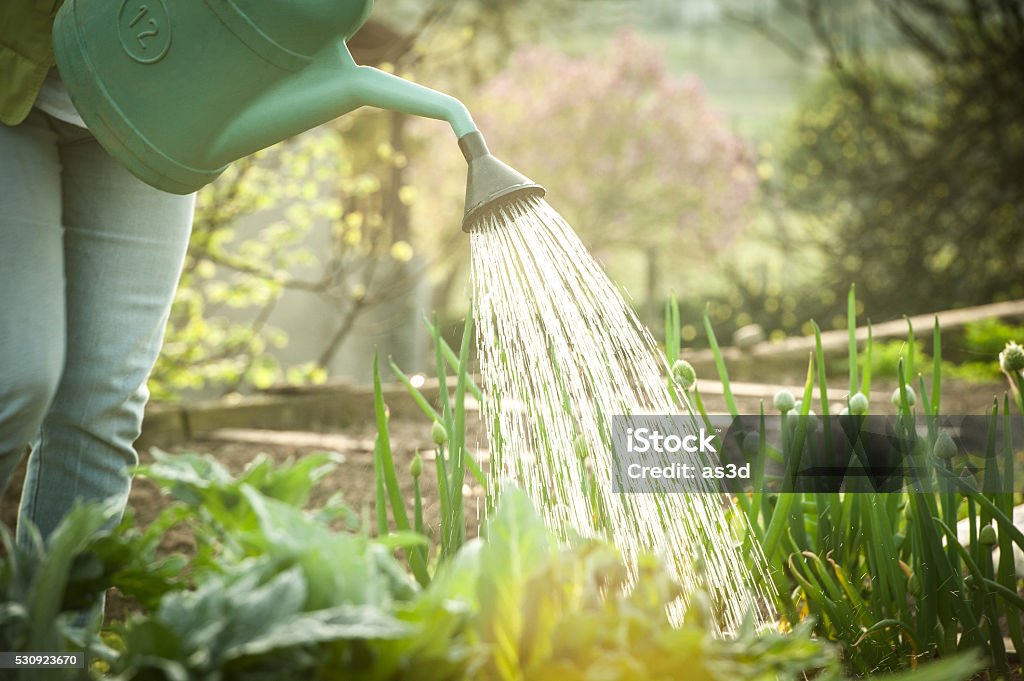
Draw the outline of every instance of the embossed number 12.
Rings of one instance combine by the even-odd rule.
[[[159,32],[159,27],[157,21],[150,17],[146,22],[149,28],[141,31],[135,35],[143,50],[147,49],[145,39],[156,36]],[[148,5],[141,5],[136,15],[129,24],[129,28],[135,28],[137,24],[145,18],[149,11]]]

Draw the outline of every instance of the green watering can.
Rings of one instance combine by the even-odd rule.
[[[160,190],[187,195],[214,180],[235,160],[366,105],[448,121],[469,164],[464,229],[468,232],[478,218],[505,201],[528,195],[543,196],[545,189],[492,156],[465,106],[455,98],[370,67],[356,65],[345,43],[368,19],[373,0],[65,0],[54,25],[54,46],[58,69],[83,120],[101,144],[136,176]]]

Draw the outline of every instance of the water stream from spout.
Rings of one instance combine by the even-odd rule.
[[[490,442],[492,472],[501,479],[514,481],[531,495],[551,526],[562,533],[610,537],[632,567],[645,551],[659,554],[689,593],[699,588],[710,591],[724,631],[735,629],[747,613],[764,620],[767,583],[758,548],[743,549],[727,514],[728,497],[715,493],[614,492],[609,418],[616,414],[690,414],[667,385],[669,370],[653,338],[566,221],[540,197],[509,203],[483,219],[471,234],[475,325],[485,397],[483,412]],[[669,614],[679,622],[687,604],[680,600]],[[693,419],[677,419],[694,427]]]

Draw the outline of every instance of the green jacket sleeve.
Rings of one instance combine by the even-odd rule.
[[[31,109],[49,70],[55,64],[51,36],[54,18],[63,0],[3,0],[0,4],[0,122],[7,125],[15,125],[23,121]]]

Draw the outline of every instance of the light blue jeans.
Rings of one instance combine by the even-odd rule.
[[[25,541],[26,519],[48,536],[76,501],[111,501],[123,510],[131,484],[131,469],[138,461],[133,444],[139,434],[147,395],[146,382],[157,356],[185,254],[195,198],[168,194],[147,186],[114,161],[86,130],[60,121],[35,108],[23,124],[11,127],[0,124],[0,492],[8,485],[12,473],[29,446],[31,450],[19,514],[19,541]]]

